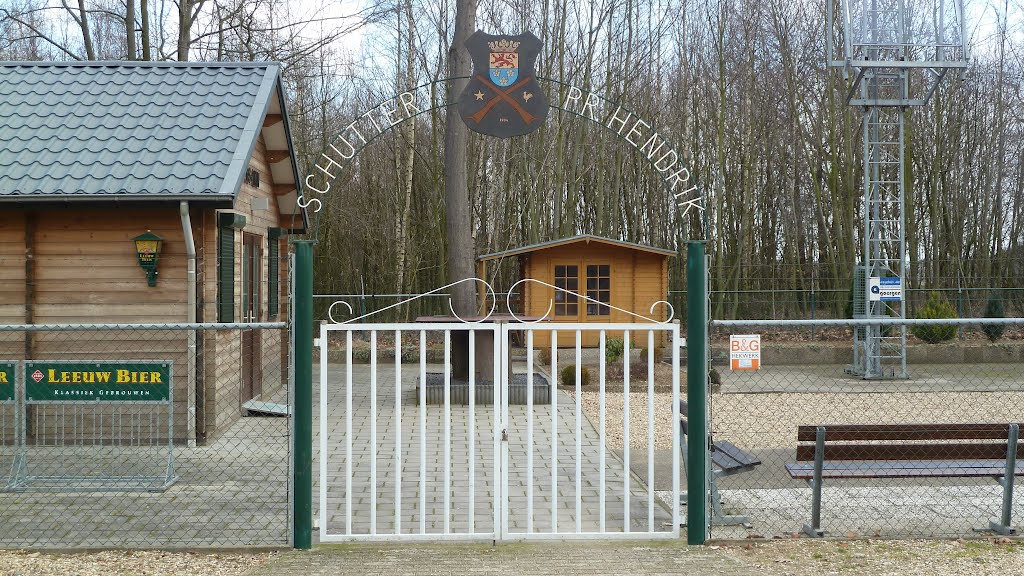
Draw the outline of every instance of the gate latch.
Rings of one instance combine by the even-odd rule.
[[[501,435],[501,441],[506,442],[509,440],[507,429],[503,429]]]

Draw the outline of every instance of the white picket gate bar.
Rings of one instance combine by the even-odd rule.
[[[680,521],[679,383],[679,327],[673,323],[518,323],[500,322],[322,324],[320,333],[319,532],[321,542],[411,540],[478,540],[678,538]],[[623,339],[621,401],[609,402],[618,392],[607,392],[606,341],[611,338]],[[671,441],[671,480],[655,486],[656,430],[668,430]],[[671,352],[671,394],[655,391],[655,348],[668,341]],[[630,466],[631,427],[645,436],[646,470],[638,475]],[[469,343],[467,379],[454,378],[453,338]],[[630,374],[630,348],[646,348],[646,374]],[[536,362],[534,340],[540,333],[550,340],[550,364]],[[575,365],[575,387],[558,390],[559,366]],[[585,358],[599,367],[597,382],[585,388],[581,378]],[[646,422],[630,423],[630,402],[646,403]],[[583,334],[597,331],[600,344],[596,351],[583,348]],[[514,338],[520,338],[526,357],[510,360]],[[599,417],[593,422],[584,409],[585,398],[598,406]],[[339,362],[330,362],[331,350],[343,351]],[[609,409],[620,424],[609,428]],[[617,433],[622,442],[609,442],[609,432]],[[630,334],[644,335],[639,343],[630,342]]]

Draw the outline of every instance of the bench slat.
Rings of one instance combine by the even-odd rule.
[[[908,441],[912,440],[997,439],[1007,439],[1009,426],[1005,423],[951,423],[949,424],[846,424],[826,425],[826,441],[862,441],[879,440]],[[798,441],[815,442],[817,425],[799,425],[798,430]],[[1024,429],[1024,424],[1019,425]]]
[[[722,454],[735,463],[733,467],[739,468],[756,466],[761,464],[761,460],[755,456],[743,450],[730,442],[721,440],[716,440],[713,444],[713,450],[712,454],[713,460],[716,454]]]
[[[994,460],[1005,459],[1007,454],[1007,443],[1001,443],[885,444],[833,444],[829,442],[829,436],[827,432],[824,450],[824,460],[876,460],[880,461],[897,460],[947,460],[951,461],[974,460]],[[797,461],[813,461],[815,457],[815,444],[804,444],[797,447],[796,456]],[[1024,460],[1024,444],[1018,445],[1017,457]]]
[[[1002,476],[1006,468],[1005,461],[992,460],[988,461],[894,461],[883,463],[825,463],[822,472],[824,478],[909,478],[932,477],[993,477]],[[814,478],[814,464],[787,464],[786,468],[792,478],[806,480]],[[1014,475],[1024,476],[1024,463],[1018,463]]]
[[[711,452],[711,458],[713,465],[727,473],[728,474],[744,467],[728,456],[719,452]]]

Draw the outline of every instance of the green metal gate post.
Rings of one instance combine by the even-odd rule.
[[[706,458],[707,448],[706,423],[707,335],[707,294],[704,241],[688,241],[687,257],[687,396],[688,410],[686,416],[688,421],[687,450],[687,544],[703,544],[706,540],[706,503],[707,499],[706,472]]]
[[[312,296],[313,272],[312,241],[295,241],[295,300],[294,343],[295,373],[293,454],[294,458],[293,483],[294,487],[293,518],[293,548],[307,550],[311,548],[312,528],[312,322]]]

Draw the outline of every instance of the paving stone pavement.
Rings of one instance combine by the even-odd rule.
[[[108,547],[218,547],[288,545],[290,507],[288,483],[289,432],[286,418],[242,418],[214,442],[199,448],[175,447],[175,471],[180,479],[166,492],[4,492],[0,491],[0,546],[41,548]],[[103,462],[113,451],[122,467],[131,461],[128,456],[143,458],[128,448],[104,446],[93,448],[67,448],[31,456],[29,471],[39,474],[62,474],[66,468],[61,458],[87,458],[92,462]]]
[[[329,534],[441,533],[492,534],[495,530],[494,492],[496,488],[494,405],[480,404],[472,408],[462,405],[428,405],[421,411],[417,397],[418,365],[404,365],[399,379],[392,364],[378,366],[374,388],[369,365],[352,366],[352,420],[347,420],[346,366],[330,364],[328,370],[327,429],[327,478],[326,521]],[[563,392],[557,393],[554,413],[550,405],[534,405],[531,425],[526,406],[509,406],[508,474],[509,530],[513,533],[542,532],[625,532],[628,493],[629,531],[671,532],[671,513],[609,448],[601,449],[598,431],[581,412],[577,437],[576,402]],[[314,426],[318,453],[321,412],[316,411]],[[445,498],[445,461],[449,462],[448,499]],[[319,511],[320,486],[316,486],[314,510]],[[353,482],[350,495],[345,488],[350,473]],[[440,372],[441,366],[430,365],[427,371]],[[532,466],[533,488],[527,481]],[[351,462],[346,462],[347,451],[351,450]],[[445,436],[451,440],[446,453]],[[604,469],[604,491],[600,481]],[[604,515],[600,512],[604,493]],[[375,456],[376,470],[370,469]]]
[[[644,575],[714,574],[722,576],[748,576],[762,573],[742,561],[705,547],[688,547],[682,541],[659,543],[595,543],[589,542],[529,544],[483,545],[450,544],[446,545],[365,545],[321,546],[310,552],[284,554],[246,576],[397,575],[452,575],[483,574],[536,575]]]

